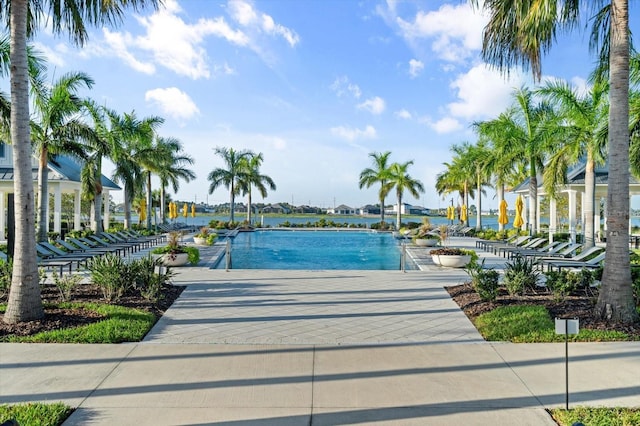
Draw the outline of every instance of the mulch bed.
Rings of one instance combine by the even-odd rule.
[[[580,328],[598,330],[613,330],[626,333],[636,340],[640,340],[640,324],[630,325],[613,324],[593,317],[593,309],[597,300],[597,293],[592,292],[572,295],[561,301],[556,301],[550,293],[545,292],[538,294],[528,294],[520,296],[511,296],[505,289],[501,289],[497,299],[493,302],[483,302],[469,284],[463,284],[446,288],[451,297],[472,321],[479,316],[501,306],[520,305],[540,305],[546,307],[550,314],[551,318],[578,318],[580,322]]]
[[[80,326],[104,320],[103,316],[93,311],[81,308],[71,309],[59,309],[45,306],[45,318],[41,320],[11,324],[4,323],[2,314],[0,314],[0,337],[13,336],[30,336],[40,332]],[[126,294],[116,303],[123,306],[153,313],[158,319],[168,309],[184,290],[182,286],[165,285],[162,290],[163,297],[157,304],[153,304],[142,297],[139,293],[132,291]],[[74,288],[70,302],[86,302],[105,303],[100,288],[93,284],[81,284]],[[53,285],[45,285],[41,290],[44,304],[60,302],[60,297],[57,288]]]

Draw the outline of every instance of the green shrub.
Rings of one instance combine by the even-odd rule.
[[[497,298],[499,285],[499,273],[492,269],[486,269],[478,272],[474,281],[474,288],[483,301],[493,301]]]
[[[589,288],[594,281],[594,276],[593,272],[585,268],[577,272],[573,272],[568,270],[552,271],[545,272],[546,280],[546,286],[552,293],[557,301],[562,300],[579,289]]]
[[[162,292],[162,285],[170,283],[171,279],[174,275],[170,268],[158,268],[160,272],[156,273],[156,268],[162,265],[161,259],[154,259],[150,255],[142,258],[132,261],[129,266],[134,272],[134,286],[146,300],[156,303],[160,300]]]
[[[82,276],[77,274],[71,274],[59,275],[54,272],[53,277],[54,284],[58,290],[62,301],[69,301],[71,298],[73,290],[82,280]]]
[[[73,411],[72,407],[67,406],[62,403],[52,403],[48,404],[40,403],[21,403],[23,404],[4,405],[0,405],[0,422],[5,422],[9,420],[15,420],[20,425],[56,426],[63,423]]]
[[[12,276],[12,261],[10,260],[7,262],[0,260],[0,300],[4,300],[8,296],[11,284]]]
[[[524,293],[526,289],[534,290],[535,288],[539,273],[536,269],[537,262],[533,259],[528,259],[518,254],[514,259],[506,263],[504,275],[504,284],[510,295],[520,294]]]
[[[92,281],[101,288],[104,299],[109,303],[117,302],[120,298],[133,284],[135,271],[127,264],[123,258],[111,253],[91,258],[87,263],[87,269],[89,270]]]

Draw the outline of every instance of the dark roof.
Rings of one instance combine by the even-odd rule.
[[[49,181],[60,181],[81,182],[81,172],[82,166],[76,161],[70,157],[59,155],[49,160]],[[13,168],[0,168],[0,181],[10,181],[14,180],[14,173]],[[120,190],[121,188],[114,182],[102,174],[101,179],[102,187],[112,190]],[[38,172],[38,168],[33,168],[32,171],[33,180],[37,181]]]

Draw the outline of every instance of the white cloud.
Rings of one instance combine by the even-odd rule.
[[[587,96],[590,92],[592,87],[587,80],[581,77],[576,76],[576,77],[571,78],[570,81],[579,96]]]
[[[109,52],[109,54],[117,57],[123,60],[130,67],[139,72],[150,75],[155,73],[156,69],[153,63],[140,61],[129,51],[128,46],[134,44],[132,36],[128,33],[123,33],[111,32],[108,28],[103,28],[103,34],[105,41],[108,46],[105,50]]]
[[[411,59],[409,62],[409,73],[412,78],[416,78],[421,72],[424,68],[424,63],[421,61],[415,59]]]
[[[431,48],[440,59],[453,62],[459,62],[468,58],[482,47],[482,32],[487,22],[487,18],[467,4],[463,3],[458,5],[444,4],[438,10],[425,12],[420,9],[413,17],[405,19],[397,15],[397,11],[394,3],[388,3],[386,11],[379,9],[379,13],[392,25],[397,25],[403,37],[411,44],[420,39],[432,39]]]
[[[505,110],[511,103],[513,90],[524,83],[525,78],[521,73],[512,72],[507,80],[499,71],[489,68],[486,64],[481,64],[470,69],[467,73],[458,75],[457,79],[449,85],[456,93],[458,100],[447,105],[448,110],[452,116],[468,119],[473,119],[495,117]]]
[[[357,109],[363,109],[375,115],[379,115],[383,113],[386,107],[384,99],[377,96],[366,100],[364,102],[357,105]]]
[[[412,114],[407,110],[406,109],[402,109],[398,111],[397,111],[394,113],[396,117],[407,120],[409,120],[412,118]]]
[[[67,46],[63,44],[59,44],[53,48],[51,48],[39,42],[32,42],[33,46],[37,52],[39,52],[45,56],[48,66],[52,65],[56,67],[64,67],[65,61],[63,57],[68,51]]]
[[[292,47],[298,44],[300,39],[296,32],[280,24],[276,23],[270,15],[257,11],[251,2],[243,0],[230,0],[228,3],[228,10],[231,17],[243,27],[249,27],[256,31],[264,33],[273,36],[280,36]]]
[[[178,120],[186,120],[191,118],[199,113],[199,109],[188,95],[175,87],[165,88],[166,89],[160,88],[150,90],[145,93],[145,100],[154,104],[164,113]]]
[[[420,121],[426,124],[435,131],[440,134],[450,133],[462,129],[461,123],[456,119],[452,117],[444,117],[439,120],[435,121],[428,117],[423,117]]]
[[[376,130],[372,125],[367,125],[364,130],[344,126],[340,126],[331,128],[331,132],[333,135],[345,140],[352,142],[359,139],[374,139],[378,136]]]
[[[342,97],[346,94],[351,94],[354,98],[359,99],[361,95],[361,91],[358,85],[350,82],[348,76],[341,76],[336,78],[332,84],[330,85],[330,89],[335,92],[338,97]]]

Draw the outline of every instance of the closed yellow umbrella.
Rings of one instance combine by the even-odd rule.
[[[191,215],[192,217],[196,217],[196,208],[195,203],[192,203],[191,208]]]
[[[461,212],[460,217],[461,222],[466,222],[467,220],[467,207],[464,203],[461,208]]]
[[[522,217],[522,214],[524,206],[524,201],[521,195],[519,195],[516,200],[515,211],[515,217],[514,222],[513,224],[514,228],[521,228],[524,223],[524,221]]]
[[[183,217],[188,217],[188,207],[187,203],[184,203],[182,210]]]
[[[454,220],[455,216],[455,211],[453,206],[448,206],[447,209],[447,219],[450,220]]]
[[[502,199],[500,203],[499,208],[498,223],[502,225],[506,225],[509,221],[507,211],[507,204],[506,200]]]
[[[140,222],[144,222],[146,219],[146,201],[143,197],[143,199],[141,199],[139,206],[140,211],[139,216],[139,220]]]
[[[175,219],[178,217],[178,211],[177,204],[174,202],[172,202],[172,218]]]

